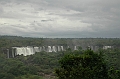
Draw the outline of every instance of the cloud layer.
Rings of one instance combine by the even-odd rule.
[[[61,38],[72,38],[91,37],[120,37],[120,31],[119,33],[120,27],[120,1],[118,0],[113,1],[113,0],[88,0],[33,0],[35,1],[31,0],[0,0],[0,34],[3,35],[14,35],[30,37],[42,37]]]

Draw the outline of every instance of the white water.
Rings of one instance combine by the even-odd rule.
[[[59,51],[64,51],[64,47],[63,46],[49,46],[46,49],[45,46],[42,46],[42,47],[30,47],[29,45],[28,47],[12,47],[12,57],[15,57],[16,55],[23,55],[23,56],[32,55],[35,54],[35,52],[47,51],[46,52],[57,52],[58,51],[59,52]],[[74,46],[74,50],[77,50],[77,47],[76,46]],[[69,48],[69,45],[68,48]],[[46,50],[47,49],[47,50]],[[8,56],[9,56],[9,55]]]
[[[74,50],[77,50],[77,46],[74,46]]]
[[[33,47],[16,47],[15,50],[16,48],[16,53],[15,51],[16,55],[21,55],[25,56],[35,54],[35,50],[34,52]]]
[[[64,49],[62,45],[61,47],[61,51],[64,51]]]
[[[48,46],[48,52],[52,52],[52,50],[51,46]]]
[[[12,53],[10,53],[9,49],[7,49],[7,53],[8,59],[10,56],[15,57],[17,55],[24,55],[22,56],[32,55],[36,53],[34,52],[39,52],[43,51],[48,52],[54,52],[65,51],[64,46],[63,48],[63,46],[47,46],[47,48],[44,47],[46,46],[36,47],[26,46],[28,47],[12,47]],[[99,48],[99,46],[93,46],[95,47],[91,46],[87,46],[89,47],[93,50],[98,50]],[[112,48],[112,46],[103,46],[103,50],[104,49]],[[78,50],[77,47],[78,46],[74,46],[73,50]],[[66,47],[65,48],[71,48],[68,46]]]
[[[107,49],[112,48],[112,46],[103,46],[103,49]]]
[[[57,52],[57,50],[56,46],[52,46],[52,50],[53,52]]]

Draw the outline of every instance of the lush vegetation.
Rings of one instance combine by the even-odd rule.
[[[106,45],[109,46],[113,46],[117,48],[118,47],[119,49],[120,45],[120,39],[118,38],[53,38],[55,39],[49,38],[32,38],[28,37],[12,36],[0,36],[0,48],[9,48],[13,46],[45,46],[52,45],[50,46],[56,45],[71,46],[76,45],[80,45],[84,47],[89,46],[87,45],[94,46],[99,46],[101,47]]]
[[[72,74],[77,74],[76,78],[80,75],[78,74],[85,73],[81,75],[81,79],[88,79],[88,77],[94,79],[98,79],[103,77],[103,74],[106,79],[107,79],[107,76],[110,79],[120,79],[120,48],[119,50],[120,44],[120,39],[118,38],[80,38],[73,39],[67,38],[63,38],[57,39],[59,38],[54,39],[46,38],[33,38],[13,36],[0,36],[0,79],[57,79],[56,77],[57,75],[60,79],[61,78],[66,78],[64,77],[67,73],[67,77],[70,79],[70,77],[73,78],[71,75]],[[84,45],[95,45],[99,46],[110,45],[115,47],[112,49],[103,50],[101,49],[97,51],[96,52],[96,53],[90,50],[88,51],[82,50],[82,48],[81,47],[77,48],[80,50],[74,51],[70,50],[72,49],[67,49],[67,51],[54,53],[54,52],[49,53],[45,52],[40,52],[33,55],[24,57],[25,56],[18,56],[14,58],[9,58],[9,59],[4,55],[2,50],[14,46],[40,46],[45,45],[43,46],[52,45],[61,45],[66,46],[71,45],[79,45],[77,44]],[[67,72],[65,73],[63,67],[66,68],[67,68]],[[61,74],[60,77],[59,76],[58,74],[55,74],[55,72]],[[87,77],[82,77],[82,76],[86,75],[89,74]],[[71,72],[69,74],[69,69]],[[74,72],[73,72],[70,70],[74,70]],[[95,74],[94,76],[93,78],[93,74]],[[81,64],[81,65],[79,64],[80,62]],[[90,69],[92,68],[93,70]],[[58,72],[60,72],[61,70],[61,73]],[[97,74],[100,73],[102,74]]]
[[[54,73],[53,75],[54,69],[54,68],[58,67],[58,61],[60,58],[62,54],[58,53],[60,54],[56,53],[52,53],[40,52],[42,53],[37,53],[34,55],[29,56],[25,57],[23,56],[19,56],[15,58],[9,58],[11,59],[5,58],[7,57],[2,54],[0,54],[0,79],[40,79],[51,78],[53,79],[54,77]],[[42,78],[43,77],[45,78]]]
[[[25,56],[18,56],[14,58],[9,58],[8,60],[4,54],[0,54],[0,79],[51,79],[57,79],[56,76],[62,76],[59,78],[61,79],[65,79],[70,78],[68,79],[73,79],[72,75],[70,74],[74,74],[76,75],[75,79],[77,79],[80,75],[81,79],[99,79],[103,78],[104,79],[108,79],[105,77],[109,76],[109,79],[119,79],[120,77],[120,56],[120,50],[118,49],[117,49],[99,50],[100,53],[94,53],[93,51],[89,50],[85,51],[80,49],[78,51],[74,51],[72,52],[69,48],[67,51],[63,52],[54,53],[40,52],[33,55],[24,57]],[[56,71],[57,75],[55,73]],[[88,76],[86,75],[89,74]],[[93,76],[94,73],[94,78]],[[66,77],[64,76],[67,75]],[[101,53],[102,51],[102,55]],[[60,61],[60,65],[59,63]],[[58,74],[59,72],[59,75]],[[85,75],[87,76],[84,76]],[[83,76],[85,77],[82,77]],[[97,78],[98,77],[100,78]]]
[[[94,51],[88,50],[86,51],[85,51],[82,53],[74,54],[65,55],[60,61],[60,65],[61,67],[57,69],[56,70],[57,75],[59,78],[60,79],[107,79],[108,77],[107,70],[108,72],[106,64],[102,57],[101,52],[100,54],[96,53],[92,52]]]
[[[120,70],[116,68],[119,68],[119,66],[113,66],[115,65],[119,62],[115,63],[117,62],[110,64],[107,64],[109,63],[111,63],[111,58],[109,57],[104,56],[103,54],[106,54],[107,55],[105,51],[100,52],[102,51],[100,51],[96,53],[91,50],[88,49],[88,50],[80,52],[78,51],[74,52],[64,56],[59,62],[60,63],[60,67],[55,70],[56,73],[59,79],[120,79]],[[107,59],[108,61],[108,63],[106,61]],[[119,58],[118,59],[119,61]]]

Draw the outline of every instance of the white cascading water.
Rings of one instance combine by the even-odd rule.
[[[17,55],[22,55],[23,54],[22,47],[17,47],[19,48],[16,48]]]
[[[77,50],[77,46],[74,46],[74,50]]]
[[[26,55],[25,51],[26,53],[25,48],[25,47],[22,47],[22,52],[25,57]]]
[[[16,50],[15,54],[18,55],[25,55],[23,56],[31,55],[35,54],[35,50],[34,52],[33,47],[17,47],[15,48]]]
[[[64,50],[63,46],[59,46],[55,47],[57,46],[51,46],[53,47],[49,46],[48,47],[46,51],[45,46],[39,47],[32,47],[28,46],[26,47],[12,47],[12,57],[15,57],[17,55],[24,55],[22,56],[32,55],[36,53],[34,52],[41,52],[42,51],[51,52],[64,51]],[[76,50],[76,45],[75,48]]]
[[[61,51],[64,51],[64,49],[62,45],[61,47]]]
[[[48,46],[48,52],[52,52],[52,50],[51,46]]]
[[[27,56],[28,55],[27,48],[28,47],[24,47],[24,56]]]
[[[32,46],[30,49],[31,50],[30,55],[36,54],[35,53],[35,52]]]
[[[107,49],[112,48],[112,46],[103,46],[103,49]]]
[[[52,46],[52,50],[53,52],[57,52],[57,50],[56,46]]]
[[[31,50],[30,47],[25,48],[27,49],[27,54],[25,55],[30,55]]]

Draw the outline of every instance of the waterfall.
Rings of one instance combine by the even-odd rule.
[[[64,49],[62,45],[61,47],[61,51],[64,51]]]
[[[18,55],[23,55],[24,56],[31,55],[35,54],[35,50],[34,52],[33,47],[16,47],[15,49],[17,50],[15,52],[14,50],[15,56]],[[13,48],[13,49],[14,49],[14,48]]]
[[[22,47],[18,47],[20,48],[16,48],[17,54],[18,55],[22,55],[23,54]]]
[[[28,47],[12,47],[12,52],[10,55],[9,50],[8,48],[7,53],[8,58],[9,58],[11,54],[13,58],[14,57],[17,55],[24,55],[22,56],[32,55],[36,53],[34,52],[39,52],[43,51],[50,52],[55,52],[59,51],[57,52],[61,51],[65,51],[63,47],[64,46],[48,46],[47,51],[45,47],[46,46],[36,47],[26,46]],[[74,46],[74,50],[77,50],[77,48],[78,47]],[[69,45],[68,48],[70,48]]]
[[[58,51],[64,51],[64,50],[63,46],[58,46]]]
[[[25,48],[28,50],[26,52],[28,53],[25,55],[30,55],[31,50],[30,47]]]
[[[74,46],[74,50],[77,50],[77,46]]]
[[[56,46],[52,46],[52,50],[53,52],[57,52],[57,50]]]
[[[34,47],[26,47],[27,51],[27,55],[31,55],[35,54],[35,52],[33,48]]]
[[[52,52],[52,50],[51,46],[48,46],[48,52]]]
[[[22,47],[23,55],[26,56],[27,56],[27,50],[26,52],[27,48],[26,47]]]
[[[62,47],[64,46],[48,46],[44,47],[46,46],[34,47],[30,46],[24,47],[12,47],[12,51],[11,49],[7,49],[6,52],[8,58],[13,57],[15,57],[17,55],[24,55],[22,56],[32,55],[36,53],[34,52],[39,52],[43,51],[48,52],[56,52],[65,51],[66,48],[71,48],[72,47],[72,50],[78,50],[77,46],[79,45],[76,46],[72,46],[74,47],[70,46],[71,47],[68,46]],[[95,51],[99,49],[99,46],[87,46],[89,47],[93,50],[95,50]],[[104,49],[112,48],[112,46],[103,46],[103,50]],[[87,47],[83,46],[81,47],[84,49]],[[47,49],[47,47],[48,47],[48,48]],[[11,54],[11,52],[12,52],[12,53]]]
[[[111,46],[103,46],[103,49],[111,49],[113,47]]]

